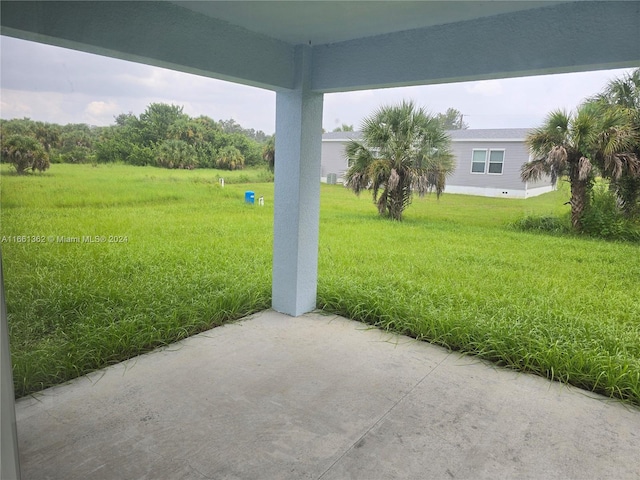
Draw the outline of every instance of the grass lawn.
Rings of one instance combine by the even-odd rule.
[[[224,173],[228,185],[220,187],[216,171],[168,171],[149,167],[53,165],[44,175],[16,176],[4,165],[1,171],[1,222],[2,249],[17,396],[21,396],[269,306],[271,286],[273,183],[258,183],[264,172]],[[558,214],[566,211],[566,189],[528,200],[493,199],[458,195],[416,198],[401,224],[378,218],[369,194],[357,197],[341,186],[322,185],[318,306],[326,311],[472,353],[504,365],[533,372],[640,405],[640,245],[517,232],[506,225],[526,214]],[[246,189],[265,197],[265,207],[244,205]],[[255,182],[233,185],[233,179]],[[28,242],[16,241],[22,235],[31,237]],[[82,241],[83,237],[97,238],[97,242]]]

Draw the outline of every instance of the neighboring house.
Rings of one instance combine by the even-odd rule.
[[[445,192],[493,197],[528,198],[552,191],[553,187],[549,178],[536,182],[521,182],[520,177],[521,166],[530,160],[530,153],[524,141],[528,129],[469,129],[448,131],[452,141],[451,148],[456,160],[456,168],[452,176],[447,179]],[[323,134],[322,151],[322,182],[341,183],[348,166],[345,151],[346,145],[351,139],[358,140],[362,137],[359,132],[333,132]]]
[[[456,193],[495,197],[526,198],[539,195],[554,190],[549,177],[536,182],[522,182],[520,175],[521,166],[530,160],[530,152],[524,141],[529,129],[470,129],[449,131],[452,140],[451,147],[457,163],[455,173],[447,179],[445,191],[449,193]]]
[[[321,181],[329,183],[343,183],[343,177],[348,169],[348,163],[345,151],[347,144],[352,140],[361,140],[361,132],[354,132],[350,131],[344,132],[336,132],[325,133],[322,135],[321,166]],[[332,180],[331,174],[335,174],[334,180]]]

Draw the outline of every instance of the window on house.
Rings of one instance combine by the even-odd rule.
[[[472,156],[472,163],[471,172],[479,174],[489,173],[490,174],[503,174],[504,154],[504,150],[473,149]]]
[[[489,161],[488,174],[502,174],[503,172],[504,154],[504,150],[491,150],[489,156]]]
[[[472,166],[471,173],[485,173],[486,158],[487,154],[487,150],[478,150],[474,149],[472,155]]]

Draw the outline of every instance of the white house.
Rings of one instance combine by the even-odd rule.
[[[452,176],[447,179],[445,192],[493,197],[526,198],[539,195],[551,191],[553,187],[549,178],[543,179],[537,182],[522,182],[520,178],[520,169],[530,158],[529,150],[524,142],[528,129],[470,129],[448,131],[452,141],[451,146],[456,162],[456,168]],[[323,134],[322,143],[321,181],[331,183],[341,183],[348,168],[348,163],[345,153],[346,145],[352,140],[359,140],[361,136],[360,132],[332,132]]]

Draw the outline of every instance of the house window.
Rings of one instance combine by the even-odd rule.
[[[501,175],[503,173],[504,155],[504,150],[473,149],[472,156],[472,162],[471,173],[484,174],[484,173]]]
[[[478,150],[474,149],[472,156],[472,166],[471,173],[485,173],[486,158],[487,154],[487,150]]]
[[[504,150],[490,150],[489,158],[489,162],[488,173],[491,174],[502,174],[503,172],[504,154]]]

